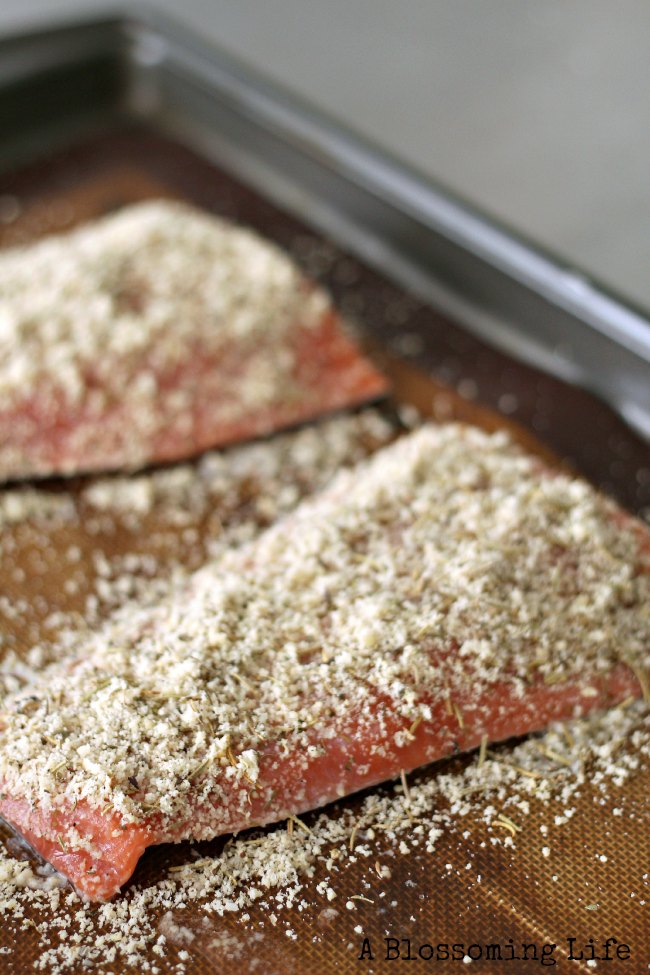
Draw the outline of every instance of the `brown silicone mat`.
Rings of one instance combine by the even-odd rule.
[[[326,872],[320,866],[301,892],[307,906],[274,925],[263,906],[249,908],[246,922],[237,914],[210,917],[207,924],[192,905],[175,919],[195,934],[189,945],[169,944],[165,958],[155,960],[161,975],[177,971],[180,950],[188,950],[187,971],[199,975],[261,972],[265,975],[377,972],[533,972],[542,969],[541,961],[428,961],[384,958],[384,937],[411,939],[413,954],[420,943],[557,943],[555,971],[585,973],[595,970],[584,961],[567,959],[566,938],[602,941],[611,936],[631,946],[630,960],[599,963],[595,971],[640,975],[650,964],[650,928],[644,899],[650,862],[648,770],[642,767],[617,795],[603,804],[598,787],[586,785],[572,802],[577,812],[552,838],[553,857],[544,857],[539,828],[560,811],[531,801],[531,811],[513,846],[486,842],[489,833],[479,807],[441,835],[433,854],[416,847],[400,856],[377,835],[372,857],[347,863],[336,879],[335,916],[322,912],[330,906],[315,889]],[[0,196],[20,201],[20,217],[0,226],[0,243],[9,245],[61,229],[140,198],[176,195],[255,227],[284,246],[331,289],[344,312],[363,326],[370,344],[395,380],[395,401],[411,403],[441,419],[460,417],[490,427],[514,424],[524,442],[573,466],[636,512],[650,507],[650,455],[648,449],[611,411],[588,394],[526,367],[491,349],[338,250],[190,151],[147,131],[131,129],[98,138],[3,179]],[[79,608],[94,577],[94,553],[153,552],[160,560],[201,561],[205,543],[229,517],[235,521],[252,503],[246,487],[228,509],[197,520],[198,536],[187,541],[186,526],[174,526],[152,512],[143,537],[105,516],[82,512],[80,522],[60,529],[12,528],[15,548],[1,566],[0,596],[19,612],[2,616],[3,644],[21,650],[46,639],[41,622],[54,611]],[[34,928],[18,929],[5,917],[0,942],[13,952],[0,957],[0,971],[19,975],[32,970],[41,950]],[[136,872],[134,884],[154,882],[188,857],[188,846],[148,850]],[[64,580],[72,572],[64,555],[74,544],[81,553],[75,567],[77,591],[67,593]],[[476,755],[431,767],[423,777],[476,762]],[[51,491],[80,493],[86,483],[45,485]],[[364,937],[369,937],[375,958],[359,959]],[[359,808],[363,797],[350,797],[340,805],[350,811]],[[390,865],[391,879],[378,877],[375,861]],[[346,910],[346,899],[361,894],[367,899]],[[224,839],[200,847],[217,853]],[[360,454],[375,445],[364,439]],[[613,820],[613,803],[624,813]],[[111,970],[125,971],[119,960]]]

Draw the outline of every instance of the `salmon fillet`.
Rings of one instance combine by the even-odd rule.
[[[386,382],[347,336],[326,294],[307,279],[286,254],[254,233],[177,202],[156,201],[137,204],[68,233],[0,253],[0,479],[136,467],[191,456],[207,448],[256,437],[327,412],[376,398],[386,391]]]
[[[184,589],[155,606],[124,612],[4,703],[0,741],[0,813],[42,854],[92,900],[110,899],[130,877],[143,850],[151,844],[202,839],[283,819],[477,744],[541,730],[551,721],[576,717],[648,691],[645,674],[650,664],[650,532],[584,482],[546,468],[502,435],[453,424],[424,426],[335,478],[330,486],[248,544],[195,572]]]

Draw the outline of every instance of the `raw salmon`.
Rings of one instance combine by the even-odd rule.
[[[524,734],[646,692],[650,658],[650,532],[584,482],[550,470],[512,444],[507,437],[457,425],[426,425],[349,471],[246,546],[197,571],[184,590],[153,607],[123,614],[5,703],[0,748],[1,814],[92,900],[110,899],[131,876],[142,850],[153,843],[200,839],[280,820],[477,744]]]
[[[0,479],[107,469],[129,468],[191,456],[205,449],[259,436],[321,414],[376,398],[386,391],[386,381],[352,343],[325,293],[306,278],[286,254],[255,234],[180,203],[156,201],[132,206],[72,232],[0,254]]]

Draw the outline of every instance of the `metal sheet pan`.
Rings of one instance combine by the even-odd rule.
[[[138,118],[200,149],[204,155],[230,168],[273,199],[497,347],[560,377],[594,391],[646,436],[650,435],[650,326],[646,316],[577,271],[483,218],[479,213],[366,144],[284,92],[278,91],[224,54],[206,46],[157,15],[142,12],[134,16],[108,18],[0,42],[0,118],[3,128],[2,162],[117,117]]]
[[[650,370],[643,322],[620,303],[592,305],[585,292],[568,310],[570,290],[560,268],[466,210],[219,55],[158,20],[117,18],[79,25],[0,43],[1,195],[16,196],[24,209],[19,221],[0,226],[0,244],[11,244],[146,196],[177,195],[254,226],[289,249],[332,290],[339,305],[362,326],[395,379],[395,397],[441,417],[460,416],[492,427],[515,421],[636,511],[650,505],[650,453],[646,442],[624,421],[647,417]],[[548,812],[536,807],[515,850],[480,843],[486,827],[478,813],[441,839],[435,855],[395,858],[389,884],[372,879],[374,907],[344,910],[325,928],[315,887],[323,871],[304,887],[308,907],[299,915],[300,939],[287,940],[284,924],[272,927],[262,907],[245,923],[235,916],[204,923],[190,908],[178,919],[196,933],[187,969],[194,973],[393,972],[405,967],[394,961],[360,959],[359,923],[380,944],[384,932],[425,941],[516,941],[617,936],[634,946],[633,964],[607,965],[611,975],[635,970],[650,957],[647,922],[639,899],[623,902],[621,893],[647,853],[647,771],[627,793],[625,826],[612,837],[606,812],[587,788],[569,828],[557,838],[563,869],[560,883],[534,839]],[[88,543],[82,531],[77,538],[58,537],[44,560],[53,568],[33,583],[47,606],[61,602],[59,546]],[[134,882],[153,883],[188,854],[183,846],[148,851]],[[39,943],[29,927],[1,964],[17,975],[31,971]],[[367,882],[367,864],[358,862],[339,881],[339,906]],[[181,947],[171,945],[159,971],[176,972]],[[408,971],[458,972],[460,964],[416,965]],[[558,970],[588,974],[586,963],[567,961],[565,952]],[[517,253],[532,258],[528,277],[511,267]],[[609,866],[593,862],[593,846],[609,853]],[[518,964],[518,975],[539,970],[539,962]],[[473,963],[470,971],[493,972],[493,963]],[[26,615],[20,625],[33,641],[32,621]],[[532,272],[550,271],[546,289]],[[224,842],[219,839],[205,850],[216,855]],[[455,760],[454,769],[475,761],[472,756]],[[619,385],[598,385],[611,372]],[[351,796],[345,807],[355,810],[362,800]],[[584,913],[598,899],[600,914]],[[464,864],[473,863],[470,884]]]

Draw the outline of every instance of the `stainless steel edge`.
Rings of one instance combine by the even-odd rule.
[[[100,55],[116,55],[124,38],[124,20],[118,15],[108,16],[80,24],[60,25],[50,30],[43,28],[27,33],[0,37],[0,87],[17,84],[54,69],[64,69],[84,61],[90,61]]]
[[[125,64],[129,45],[124,29],[124,17],[108,14],[87,22],[59,25],[52,29],[40,28],[31,32],[0,37],[0,171],[28,162],[89,133],[101,131],[123,108],[124,83],[128,73]]]
[[[157,78],[162,96],[157,110],[159,122],[234,168],[262,190],[392,277],[494,344],[516,356],[596,392],[646,436],[650,438],[650,323],[645,316],[610,294],[592,280],[526,244],[331,121],[251,73],[222,52],[205,47],[180,29],[139,21],[131,25],[134,92],[147,76]]]
[[[597,393],[640,432],[650,439],[650,324],[646,316],[580,273],[518,238],[288,94],[271,85],[221,51],[208,46],[160,14],[141,9],[135,15],[115,16],[0,42],[0,87],[17,75],[24,78],[48,66],[80,64],[98,54],[113,56],[123,75],[117,108],[130,116],[144,118],[235,171],[261,191],[491,343],[528,362]]]

